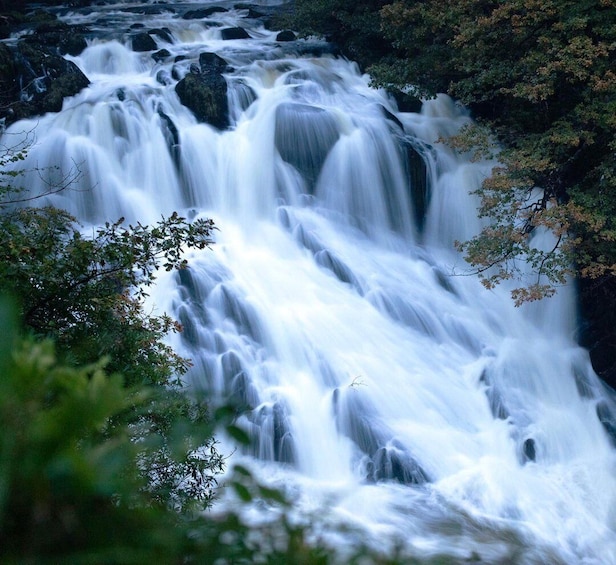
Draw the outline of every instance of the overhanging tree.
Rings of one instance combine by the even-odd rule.
[[[570,275],[596,278],[616,274],[616,250],[613,245],[616,205],[615,164],[616,132],[616,4],[610,0],[508,0],[503,2],[452,0],[446,2],[405,0],[392,3],[381,10],[383,32],[394,47],[389,59],[372,68],[379,82],[397,86],[417,85],[425,94],[444,90],[471,107],[481,123],[494,132],[502,148],[498,155],[500,163],[478,192],[481,199],[480,214],[490,220],[482,232],[470,241],[459,243],[471,265],[482,274],[487,287],[519,274],[516,261],[522,259],[533,268],[535,279],[525,282],[513,292],[518,303],[548,295]],[[546,248],[535,248],[530,237],[538,228],[553,232],[554,244]],[[454,142],[468,149],[486,136],[470,129]]]
[[[194,397],[184,389],[180,378],[190,362],[175,353],[164,340],[168,333],[182,330],[168,315],[156,316],[147,313],[143,305],[147,288],[154,283],[158,269],[170,270],[188,268],[183,255],[188,248],[204,249],[211,245],[214,226],[210,220],[188,221],[175,213],[152,226],[124,224],[123,219],[97,227],[89,236],[69,213],[55,208],[31,206],[40,200],[20,184],[20,171],[3,166],[23,160],[23,154],[8,147],[2,158],[0,193],[0,292],[15,302],[23,328],[37,340],[53,339],[60,361],[78,369],[99,363],[99,372],[112,376],[120,373],[127,391],[143,390],[147,397],[114,417],[118,426],[130,426],[136,440],[152,442],[156,437],[156,449],[144,449],[141,459],[141,469],[152,504],[168,505],[185,510],[196,505],[207,507],[212,497],[217,475],[223,468],[223,458],[217,451],[205,399]],[[67,189],[75,175],[71,174],[58,185],[49,186],[50,192]]]

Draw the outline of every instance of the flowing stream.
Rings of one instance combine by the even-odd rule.
[[[66,101],[61,112],[12,125],[9,134],[33,130],[36,138],[26,164],[55,167],[60,177],[77,164],[84,176],[70,189],[45,199],[74,213],[87,226],[124,217],[130,222],[153,222],[175,210],[189,217],[212,217],[218,228],[214,248],[189,254],[190,269],[161,276],[151,298],[158,311],[173,314],[185,328],[173,345],[195,361],[187,381],[219,403],[232,402],[245,410],[237,422],[253,438],[250,447],[235,446],[231,439],[222,438],[222,451],[250,466],[261,479],[285,490],[299,516],[316,516],[327,525],[348,524],[361,533],[322,535],[340,549],[361,539],[384,552],[399,544],[405,554],[425,556],[444,552],[460,562],[477,557],[488,563],[616,563],[616,453],[603,421],[614,403],[592,370],[587,354],[575,341],[577,319],[574,288],[563,288],[554,299],[515,309],[505,287],[488,292],[468,270],[452,244],[480,230],[473,191],[489,173],[492,163],[472,162],[437,141],[469,122],[468,114],[445,95],[425,102],[420,113],[401,112],[387,93],[373,89],[354,63],[328,54],[327,46],[315,40],[281,42],[247,8],[216,2],[230,10],[195,20],[179,16],[206,3],[158,3],[151,14],[139,14],[139,4],[109,4],[86,10],[64,8],[57,12],[66,22],[87,24],[99,32],[80,56],[70,57],[91,80],[91,86]],[[216,53],[226,61],[230,126],[222,131],[199,121],[180,101],[174,87],[203,53]],[[153,38],[170,54],[160,62],[131,48],[132,24],[168,31]],[[250,37],[223,41],[221,29],[241,25]],[[41,176],[33,172],[27,184],[46,190]]]

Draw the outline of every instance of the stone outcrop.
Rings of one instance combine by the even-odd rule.
[[[239,27],[231,27],[229,28],[225,28],[221,30],[221,36],[223,40],[247,39],[251,38],[247,31],[243,28]]]
[[[229,114],[227,100],[227,83],[222,74],[227,67],[227,63],[217,55],[212,53],[201,53],[198,64],[193,64],[188,74],[178,82],[175,89],[181,102],[192,111],[196,118],[201,122],[207,123],[222,130],[229,126]]]
[[[211,7],[187,11],[181,18],[189,20],[194,19],[203,19],[208,17],[216,13],[223,13],[229,10],[225,8],[220,6],[213,6]]]
[[[12,49],[4,45],[0,50],[0,85],[2,91],[0,95],[0,118],[7,125],[19,119],[61,110],[65,98],[76,94],[89,85],[89,80],[74,63],[65,59],[47,48],[32,42],[20,42],[16,48]]]
[[[76,94],[89,84],[89,80],[74,63],[64,58],[63,55],[79,55],[86,46],[86,39],[91,33],[87,27],[78,25],[72,26],[57,20],[54,16],[42,9],[17,19],[7,18],[10,27],[9,32],[34,26],[33,32],[25,35],[15,44],[0,44],[0,119],[5,126],[19,119],[25,118],[61,110],[65,98]]]
[[[56,20],[52,20],[38,25],[33,34],[24,36],[22,41],[31,45],[36,48],[48,51],[55,51],[58,55],[63,55],[67,54],[75,56],[79,55],[87,46],[86,37],[89,32],[88,28],[84,26],[72,26]]]
[[[155,41],[151,35],[145,32],[141,32],[136,34],[132,37],[132,47],[133,51],[140,52],[155,51],[158,47]]]
[[[284,30],[280,32],[279,32],[276,37],[276,41],[281,42],[295,41],[297,38],[296,34],[293,31],[289,30]]]

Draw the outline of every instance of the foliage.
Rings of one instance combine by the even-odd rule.
[[[52,341],[21,337],[8,320],[6,303],[0,307],[0,329],[4,338],[0,346],[0,487],[0,562],[5,563],[148,563],[213,562],[217,559],[232,559],[234,563],[270,562],[327,563],[323,550],[307,546],[304,529],[282,518],[259,529],[250,528],[234,512],[215,519],[190,512],[188,507],[171,508],[154,484],[167,481],[169,471],[149,464],[152,460],[176,468],[184,462],[186,449],[200,444],[203,437],[211,437],[212,427],[195,427],[194,418],[172,413],[174,436],[161,460],[161,443],[158,430],[145,415],[155,410],[159,415],[168,415],[169,397],[154,387],[140,385],[127,387],[120,375],[108,375],[104,361],[76,368],[58,360]],[[245,468],[239,467],[229,482],[246,502],[259,499],[270,504],[285,503],[279,492],[259,485]],[[222,416],[215,421],[223,425],[228,421]],[[199,452],[191,450],[191,457],[198,458]],[[142,473],[145,463],[151,473]],[[187,496],[198,495],[188,489]],[[194,474],[187,479],[195,483]]]
[[[131,404],[120,414],[113,415],[118,425],[131,426],[133,435],[150,444],[140,455],[140,467],[151,502],[185,510],[196,505],[203,508],[210,504],[217,475],[223,468],[223,459],[216,449],[205,401],[190,397],[182,388],[180,379],[190,362],[175,353],[163,340],[170,331],[181,331],[180,326],[167,315],[150,316],[143,307],[147,287],[153,284],[158,269],[180,269],[188,267],[182,253],[189,247],[202,249],[210,245],[213,223],[207,219],[190,223],[175,213],[150,227],[139,224],[124,227],[122,220],[99,227],[89,237],[67,212],[55,208],[26,206],[39,199],[18,184],[22,171],[5,167],[0,192],[0,291],[16,301],[20,320],[29,334],[38,340],[52,338],[63,363],[73,367],[86,367],[105,358],[98,371],[109,375],[122,374],[127,391],[142,387],[150,392],[138,403]],[[2,165],[20,163],[25,153],[8,148],[2,157]],[[50,185],[49,193],[68,188],[78,172],[72,172],[58,184]]]
[[[387,52],[387,43],[379,32],[379,10],[386,5],[387,0],[367,0],[359,2],[351,0],[309,0],[294,2],[294,10],[290,17],[280,22],[281,27],[299,27],[303,35],[313,35],[324,36],[329,41],[342,47],[347,56],[365,66],[375,62]]]
[[[170,318],[149,316],[144,313],[142,303],[146,288],[154,282],[156,270],[161,266],[168,270],[187,267],[180,251],[183,245],[202,248],[210,244],[211,221],[203,220],[189,224],[175,213],[151,228],[140,224],[124,227],[121,220],[98,228],[92,237],[84,236],[70,215],[59,209],[29,207],[6,211],[0,217],[0,287],[20,299],[24,323],[37,335],[53,337],[61,349],[79,362],[88,362],[105,354],[110,356],[109,370],[122,372],[130,385],[138,381],[150,384],[161,384],[187,364],[160,341],[167,331],[180,329]]]
[[[125,422],[125,412],[151,410],[159,400],[157,391],[145,387],[127,388],[120,377],[106,374],[103,362],[77,368],[57,361],[52,342],[20,338],[8,322],[4,308],[1,327],[4,338],[0,355],[0,367],[3,377],[0,381],[0,558],[1,562],[141,563],[149,561],[166,562],[185,544],[178,516],[163,505],[153,504],[139,466],[142,458],[156,451],[155,431],[142,429]]]
[[[382,66],[385,78],[402,69],[401,76],[434,90],[443,88],[473,108],[478,116],[485,118],[505,149],[498,154],[500,164],[478,192],[481,199],[480,214],[490,220],[479,236],[460,244],[470,263],[482,273],[486,287],[519,275],[520,258],[530,265],[534,279],[513,292],[517,303],[548,295],[570,275],[596,277],[615,273],[616,251],[613,246],[615,201],[614,167],[616,91],[616,76],[613,72],[616,46],[616,4],[608,0],[552,0],[548,2],[521,0],[469,2],[456,0],[447,3],[447,10],[438,2],[395,2],[382,11],[385,32],[397,50],[395,62]],[[537,247],[533,235],[546,231],[552,234],[551,244]]]

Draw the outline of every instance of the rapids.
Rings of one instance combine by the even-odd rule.
[[[231,438],[220,438],[231,461],[249,465],[260,479],[286,491],[298,516],[319,516],[326,541],[342,549],[360,539],[385,552],[400,543],[406,555],[448,554],[461,562],[478,556],[487,563],[616,563],[616,451],[596,412],[609,413],[614,401],[593,372],[586,352],[576,344],[575,290],[572,285],[542,303],[515,308],[505,286],[488,292],[468,271],[452,242],[469,238],[480,229],[473,192],[494,164],[472,161],[438,142],[470,120],[467,112],[445,96],[425,101],[420,113],[401,112],[387,92],[373,89],[354,63],[332,55],[316,39],[283,43],[246,9],[220,2],[230,10],[192,21],[178,16],[208,3],[169,3],[142,15],[135,4],[109,3],[91,9],[59,8],[62,20],[90,25],[99,34],[81,55],[71,58],[91,80],[91,86],[64,102],[62,112],[16,123],[5,134],[35,133],[26,165],[49,169],[59,179],[77,166],[83,174],[71,188],[44,200],[72,212],[87,226],[120,218],[148,223],[176,210],[190,217],[211,217],[219,229],[213,249],[189,254],[189,270],[162,275],[151,296],[152,306],[177,318],[185,329],[173,346],[194,360],[186,382],[219,403],[232,402],[245,410],[237,422],[253,439],[249,447],[236,446]],[[226,61],[230,127],[222,131],[198,121],[180,102],[174,86],[203,52],[215,52]],[[153,36],[171,55],[159,62],[131,48],[130,25],[167,29],[172,41]],[[248,39],[222,40],[220,29],[239,25],[248,31]],[[350,524],[358,532],[328,534],[327,525]],[[45,192],[45,180],[33,170],[26,183]],[[228,493],[219,504],[235,504]]]

